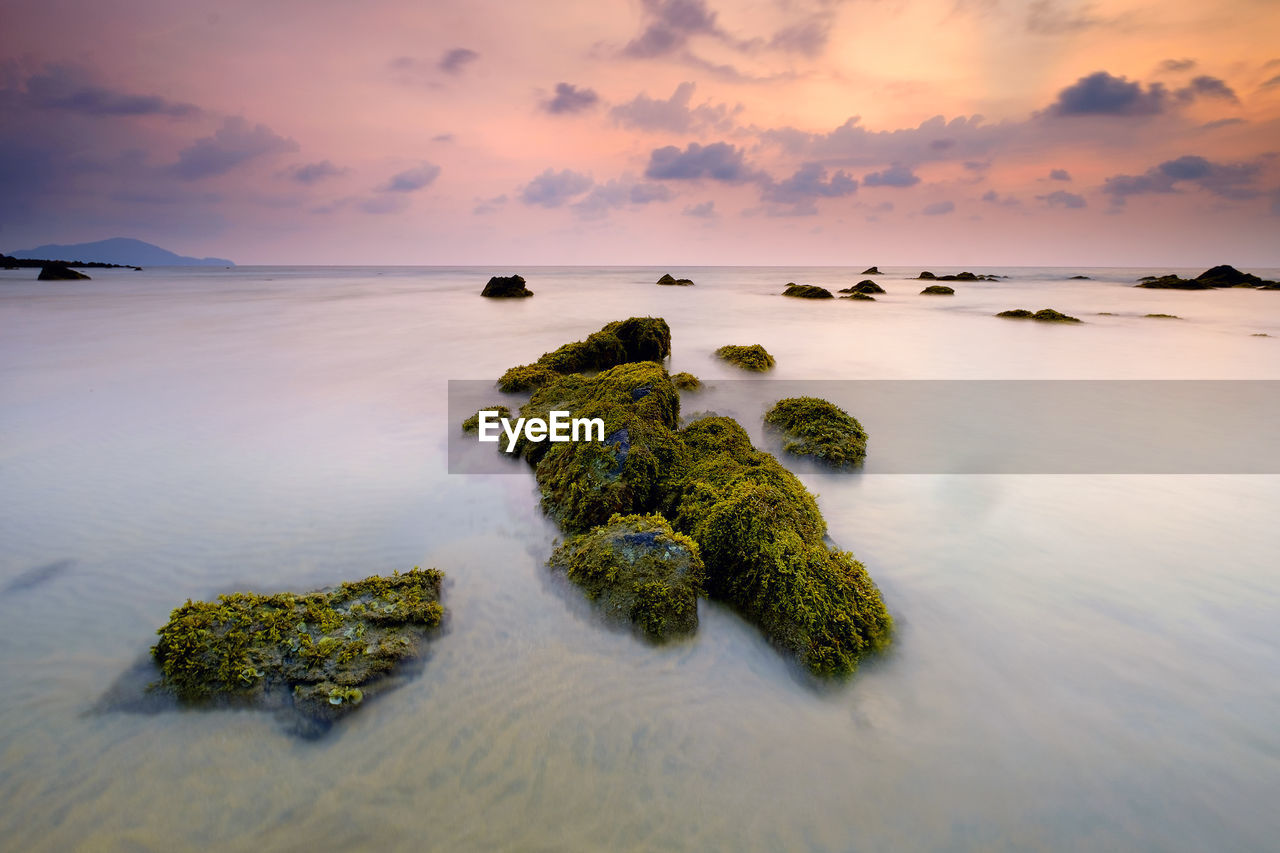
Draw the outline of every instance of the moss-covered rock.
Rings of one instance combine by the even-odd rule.
[[[591,370],[600,370],[624,363],[663,360],[670,354],[670,329],[663,318],[633,317],[626,320],[612,322],[582,341],[566,344],[551,352],[543,354],[536,363],[511,368],[499,379],[498,388],[505,392],[524,392],[534,390],[561,376]]]
[[[695,543],[687,537],[675,532],[661,515],[614,515],[603,525],[568,541],[553,554],[549,562],[552,567],[564,571],[569,579],[582,588],[587,597],[597,602],[606,617],[628,621],[649,637],[660,640],[693,633],[697,627],[697,597],[702,593],[705,571]]]
[[[859,282],[851,287],[839,290],[840,293],[855,293],[874,294],[878,293],[882,294],[886,292],[880,285],[868,279]]]
[[[1031,319],[1041,322],[1074,323],[1081,323],[1082,321],[1075,317],[1061,313],[1053,309],[1046,308],[1033,313],[1026,309],[1013,309],[1000,312],[995,316],[1004,318],[1021,319]]]
[[[931,285],[924,288],[919,295],[954,295],[954,289],[945,285]]]
[[[833,298],[833,294],[828,290],[821,287],[809,285],[800,285],[793,283],[788,283],[782,295],[790,297],[812,299],[828,299]]]
[[[672,375],[671,380],[673,384],[678,390],[685,391],[696,391],[702,389],[703,384],[697,377],[690,373],[686,372],[681,372]]]
[[[659,285],[674,286],[693,286],[694,282],[689,279],[679,279],[675,278],[666,272],[656,283]]]
[[[860,423],[845,411],[826,400],[814,397],[797,397],[779,400],[765,413],[764,422],[780,431],[784,434],[784,450],[793,455],[810,458],[838,468],[859,466],[865,459],[868,436]]]
[[[1219,265],[1204,271],[1193,279],[1184,279],[1172,273],[1161,276],[1143,276],[1136,287],[1155,289],[1202,290],[1237,287],[1245,287],[1270,290],[1280,288],[1280,283],[1265,280],[1255,275],[1242,272],[1229,265]]]
[[[519,298],[530,297],[534,295],[526,286],[526,280],[519,274],[505,277],[491,277],[482,291],[481,296],[492,298]]]
[[[723,345],[714,352],[720,358],[746,370],[762,372],[772,369],[775,365],[775,360],[760,344],[742,346],[736,345]]]
[[[1174,315],[1165,313],[1149,313],[1145,315],[1146,318],[1169,319],[1181,319],[1178,315]]]
[[[864,292],[857,292],[855,291],[839,298],[844,299],[848,299],[864,301],[876,301],[874,296]]]
[[[854,671],[861,656],[887,644],[893,626],[880,595],[863,566],[846,553],[824,545],[825,525],[813,498],[795,476],[782,467],[771,455],[755,450],[741,427],[729,418],[711,417],[693,422],[682,431],[691,459],[672,524],[697,542],[707,571],[707,588],[712,597],[729,602],[759,625],[771,642],[790,653],[816,675],[841,675]]]
[[[479,428],[479,411],[462,422],[462,428],[464,432],[478,432]],[[502,404],[491,405],[480,411],[496,411],[499,418],[511,418],[511,410]]]
[[[416,570],[344,584],[335,589],[299,595],[236,593],[220,596],[217,602],[190,602],[174,610],[151,653],[162,677],[151,689],[170,694],[183,703],[226,704],[278,709],[289,708],[310,724],[306,731],[319,732],[392,683],[387,678],[404,662],[420,655],[427,637],[441,622],[444,610],[439,602],[443,574],[436,569]]]

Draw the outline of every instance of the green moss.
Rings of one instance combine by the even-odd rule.
[[[1150,318],[1173,319],[1181,319],[1178,315],[1174,315],[1163,313],[1150,313],[1145,315],[1145,317]]]
[[[685,391],[696,391],[702,389],[703,383],[695,376],[687,372],[682,372],[671,375],[671,380],[673,384],[678,390]]]
[[[878,591],[862,566],[847,553],[828,548],[823,541],[826,528],[815,502],[802,484],[770,455],[753,449],[743,428],[729,418],[711,417],[691,423],[683,432],[691,460],[672,524],[697,542],[707,571],[708,593],[732,604],[757,623],[773,643],[795,655],[810,671],[824,676],[852,673],[863,654],[887,645],[893,625]]]
[[[943,285],[931,285],[924,288],[920,293],[922,295],[954,295],[955,292],[953,288]]]
[[[726,345],[717,349],[715,353],[718,357],[747,370],[759,372],[767,371],[775,366],[775,360],[760,344],[746,346]]]
[[[152,688],[186,702],[217,701],[271,707],[280,704],[280,695],[289,695],[294,712],[325,726],[386,685],[386,678],[399,664],[418,655],[429,632],[440,624],[444,613],[439,601],[442,572],[418,569],[342,585],[335,590],[300,595],[236,593],[220,596],[216,602],[190,601],[174,610],[151,653],[162,677]]]
[[[676,279],[668,273],[662,276],[656,283],[660,285],[675,286],[694,286],[694,281],[687,279]]]
[[[866,301],[876,301],[874,296],[873,296],[868,293],[857,291],[853,291],[849,295],[841,297],[842,299],[846,299]]]
[[[833,294],[828,290],[821,287],[809,285],[800,285],[793,283],[788,283],[782,295],[790,297],[816,299],[828,299],[833,298]]]
[[[670,355],[670,330],[664,319],[649,317],[633,317],[626,320],[611,322],[584,340],[564,345],[540,357],[534,364],[515,367],[508,370],[498,382],[499,390],[506,392],[530,391],[542,386],[560,376],[584,371],[601,370],[624,363],[646,361],[661,361]]]
[[[479,428],[479,411],[462,422],[462,428],[464,432],[478,432]],[[486,407],[480,411],[496,411],[501,418],[511,418],[511,412],[509,408],[503,405],[495,405],[497,404]]]
[[[1034,312],[1024,309],[1013,309],[1000,312],[995,316],[1004,318],[1025,319],[1033,319],[1040,322],[1078,323],[1083,322],[1075,317],[1064,314],[1053,309],[1045,309]]]
[[[658,639],[693,633],[697,626],[697,598],[702,590],[704,568],[695,542],[677,532],[659,515],[614,515],[604,525],[568,541],[553,554],[550,564],[583,589],[587,597],[597,602],[607,617],[626,619],[648,636]]]
[[[858,466],[865,460],[867,435],[860,423],[846,412],[828,401],[813,397],[784,398],[773,405],[765,415],[765,423],[782,431],[785,435],[784,450],[794,455],[811,458],[839,468]]]

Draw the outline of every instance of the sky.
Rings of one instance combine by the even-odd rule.
[[[0,0],[0,251],[126,236],[190,255],[228,257],[241,264],[691,265],[1028,265],[1182,267],[1230,263],[1243,267],[1280,267],[1280,4],[1272,0],[920,0],[360,0],[231,0]]]

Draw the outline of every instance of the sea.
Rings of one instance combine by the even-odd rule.
[[[265,267],[90,270],[92,281],[35,282],[34,270],[0,271],[0,849],[20,851],[346,850],[677,851],[1273,851],[1280,836],[1280,487],[1275,410],[1280,379],[1280,292],[1140,290],[1138,276],[1196,269],[971,267],[1000,280],[954,283],[954,297],[920,296],[919,268],[882,267],[876,301],[783,299],[787,282],[841,289],[862,279],[857,267]],[[608,622],[545,564],[562,533],[541,511],[532,471],[516,462],[496,471],[450,463],[459,407],[506,400],[490,384],[504,371],[620,318],[663,316],[673,332],[669,370],[695,373],[708,389],[683,395],[682,410],[733,413],[763,447],[780,453],[759,418],[788,387],[824,387],[869,430],[866,469],[840,472],[779,456],[817,496],[832,541],[865,563],[897,625],[892,647],[840,683],[814,683],[728,606],[702,600],[696,636],[656,647]],[[418,673],[312,741],[290,735],[273,715],[251,710],[136,712],[102,702],[125,672],[138,666],[175,606],[232,591],[305,591],[414,566],[442,569],[447,620]],[[1012,466],[999,464],[1018,436],[1065,425],[1062,440],[1115,420],[1117,432],[1075,469],[1033,447]],[[886,414],[864,388],[936,389],[951,402],[920,418]],[[1134,389],[1124,418],[1076,403],[1047,418],[1037,402],[1097,386]],[[751,379],[713,354],[719,345],[756,343],[777,358],[774,371]],[[534,298],[496,301],[478,296],[489,276],[522,273]],[[1082,319],[1079,325],[995,319],[1002,309],[1050,307]],[[1175,413],[1135,427],[1145,396],[1177,386]],[[656,287],[662,272],[695,280],[695,287]],[[912,465],[922,435],[936,455]]]

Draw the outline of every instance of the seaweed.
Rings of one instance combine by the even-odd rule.
[[[569,580],[581,587],[589,599],[596,601],[607,618],[627,620],[648,637],[660,640],[693,633],[697,627],[697,598],[702,593],[705,570],[696,545],[691,539],[674,531],[662,515],[614,515],[604,524],[583,535],[571,539],[556,550],[549,562],[553,568],[564,571]]]
[[[1024,319],[1031,319],[1042,322],[1077,323],[1083,322],[1075,317],[1061,313],[1053,309],[1046,308],[1033,313],[1026,309],[1013,309],[1000,312],[995,316],[1003,318]]]
[[[772,369],[775,365],[775,359],[759,344],[741,346],[737,345],[723,345],[714,352],[718,357],[746,370],[762,372]]]
[[[838,468],[855,467],[865,460],[868,436],[861,424],[844,410],[825,400],[814,397],[783,398],[774,404],[764,416],[764,422],[785,434],[784,450],[794,455],[813,459]]]
[[[149,688],[185,703],[212,705],[234,704],[265,708],[290,708],[315,732],[323,731],[365,699],[392,685],[387,677],[404,662],[419,656],[430,631],[441,624],[444,612],[439,600],[443,572],[417,569],[345,583],[332,590],[302,594],[282,593],[267,595],[239,592],[220,596],[216,602],[189,601],[174,610],[150,653],[162,676]]]
[[[788,283],[782,295],[790,297],[814,299],[828,299],[833,298],[833,294],[828,290],[821,287],[809,285],[800,285],[793,283]]]
[[[671,375],[672,384],[679,390],[684,391],[695,391],[703,389],[703,383],[695,376],[687,372],[682,372]]]
[[[552,381],[559,376],[590,370],[601,370],[624,363],[644,361],[661,361],[670,355],[670,330],[664,319],[649,317],[633,317],[626,320],[611,322],[582,341],[566,344],[551,352],[543,354],[535,363],[511,368],[498,380],[498,389],[505,392],[531,391]]]

